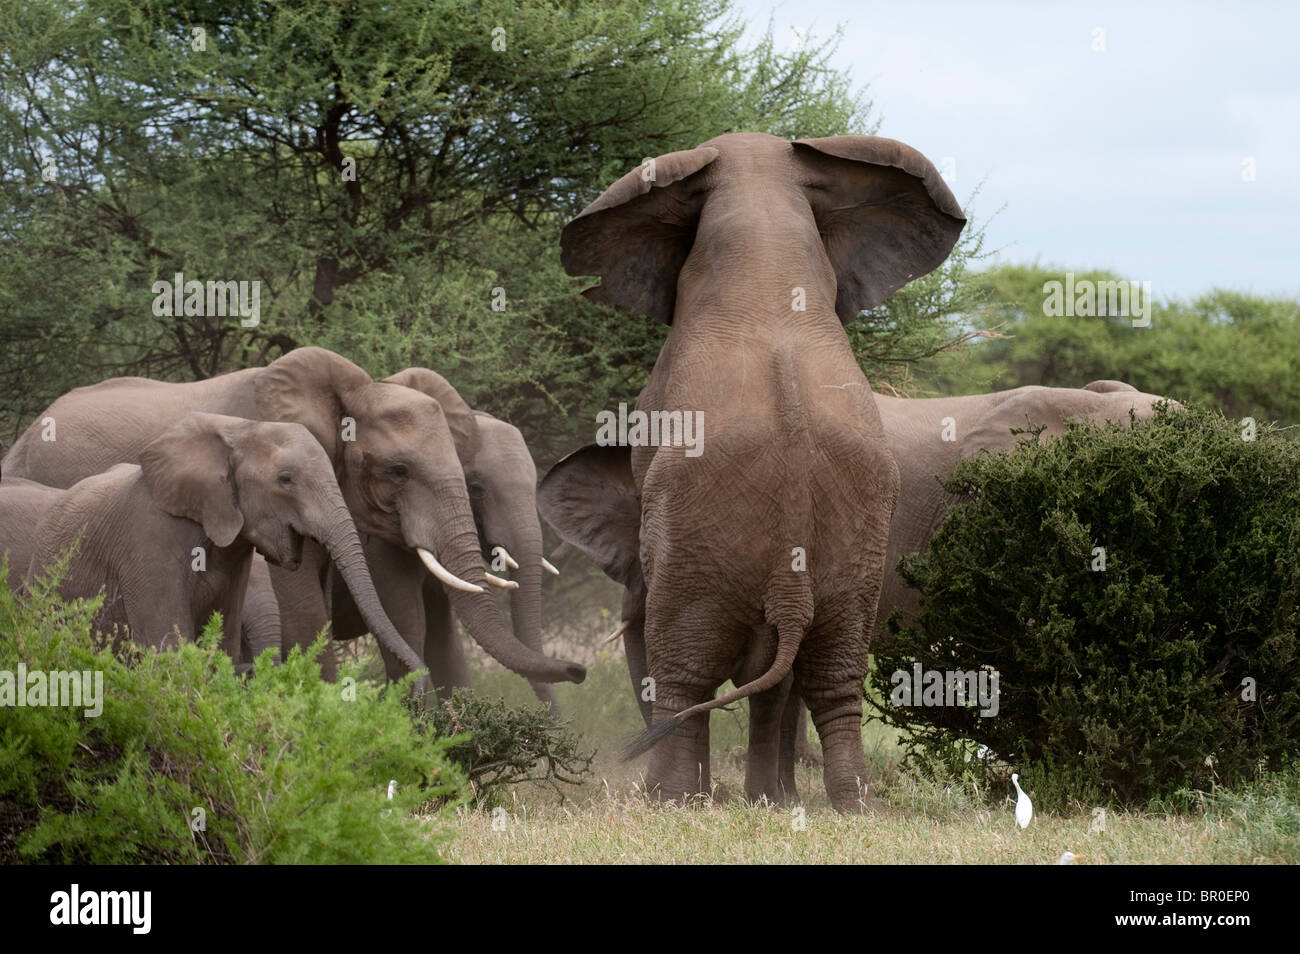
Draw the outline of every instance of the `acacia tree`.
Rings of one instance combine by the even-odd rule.
[[[770,34],[749,50],[727,0],[591,3],[430,0],[324,5],[306,0],[259,5],[207,0],[144,3],[134,0],[0,0],[0,186],[5,199],[0,211],[0,381],[11,434],[62,390],[119,372],[188,380],[267,361],[303,343],[336,347],[379,376],[413,363],[438,368],[476,405],[509,415],[548,457],[573,443],[555,421],[637,392],[664,332],[649,321],[615,320],[574,294],[581,283],[564,275],[558,261],[558,230],[606,185],[645,157],[690,146],[722,132],[757,129],[789,137],[874,132],[868,104],[829,63],[831,42],[779,51]],[[179,272],[187,279],[261,282],[261,311],[255,328],[227,316],[154,314],[152,284]],[[930,299],[883,318],[886,326],[936,326],[954,311],[948,289]]]

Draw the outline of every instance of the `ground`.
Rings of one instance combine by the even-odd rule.
[[[1016,828],[1013,790],[989,800],[959,785],[927,782],[905,768],[895,731],[870,721],[864,728],[864,744],[882,809],[862,816],[840,816],[828,808],[818,768],[800,766],[798,782],[804,803],[791,809],[749,804],[743,799],[744,708],[714,713],[711,728],[715,785],[712,794],[689,807],[652,805],[639,791],[641,762],[623,766],[614,755],[639,724],[621,655],[602,653],[594,660],[587,684],[559,687],[560,704],[574,726],[598,750],[592,776],[582,787],[564,786],[563,797],[532,784],[508,790],[496,806],[462,807],[452,825],[457,832],[447,857],[463,863],[561,863],[1054,864],[1065,850],[1082,856],[1078,864],[1236,864],[1300,862],[1300,808],[1293,796],[1237,795],[1188,813],[1107,812],[1102,820],[1087,804],[1066,815],[1036,814],[1027,830]],[[523,705],[531,700],[526,683],[487,666],[475,676],[475,688]]]

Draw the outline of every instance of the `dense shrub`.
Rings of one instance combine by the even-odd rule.
[[[129,650],[129,660],[94,645],[89,634],[94,602],[64,603],[41,588],[31,597],[14,598],[0,577],[0,670],[89,670],[103,673],[102,715],[89,719],[79,707],[0,707],[0,863],[429,863],[439,861],[439,848],[449,837],[437,819],[413,815],[416,807],[455,799],[465,781],[444,754],[452,741],[423,732],[409,716],[404,685],[386,690],[365,682],[323,683],[314,659],[324,642],[276,667],[265,653],[248,679],[237,678],[227,656],[216,648],[219,625],[210,625],[200,643],[165,652]],[[389,780],[398,780],[394,799],[386,799]]]
[[[541,783],[560,793],[560,784],[578,785],[590,769],[593,753],[584,750],[578,737],[567,729],[563,717],[543,703],[525,707],[511,707],[502,700],[478,695],[466,689],[456,689],[451,698],[428,710],[428,723],[436,735],[455,739],[445,754],[470,780],[480,803],[491,804],[508,786],[526,782]]]
[[[946,485],[969,500],[950,511],[924,555],[902,561],[903,576],[923,593],[923,605],[913,627],[891,622],[896,641],[877,655],[871,682],[878,697],[889,701],[896,670],[995,670],[1001,675],[997,716],[980,718],[975,706],[877,707],[886,720],[904,727],[920,760],[983,776],[1016,767],[1042,807],[1063,807],[1067,801],[1139,803],[1153,797],[1239,783],[1278,763],[1300,743],[1300,607],[1300,452],[1281,431],[1260,426],[1255,440],[1243,440],[1243,426],[1206,411],[1163,414],[1136,428],[1073,426],[1060,440],[962,462]],[[989,747],[997,758],[971,758],[976,744]]]

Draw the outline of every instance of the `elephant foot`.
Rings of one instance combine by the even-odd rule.
[[[708,713],[689,718],[651,751],[646,777],[646,791],[652,798],[667,802],[689,801],[711,791],[708,739]],[[668,706],[661,707],[656,703],[657,719],[669,718],[675,710]]]
[[[870,791],[864,754],[862,748],[860,726],[860,711],[835,717],[818,726],[824,753],[823,771],[826,790],[832,807],[840,813],[863,813],[874,809],[874,797]]]

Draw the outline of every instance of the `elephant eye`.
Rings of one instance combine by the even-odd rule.
[[[400,479],[406,478],[409,473],[409,469],[405,463],[394,463],[387,466],[385,472],[390,477]]]
[[[293,478],[291,473],[287,472],[281,472],[277,478],[277,482],[280,487],[287,488],[293,485]]]

